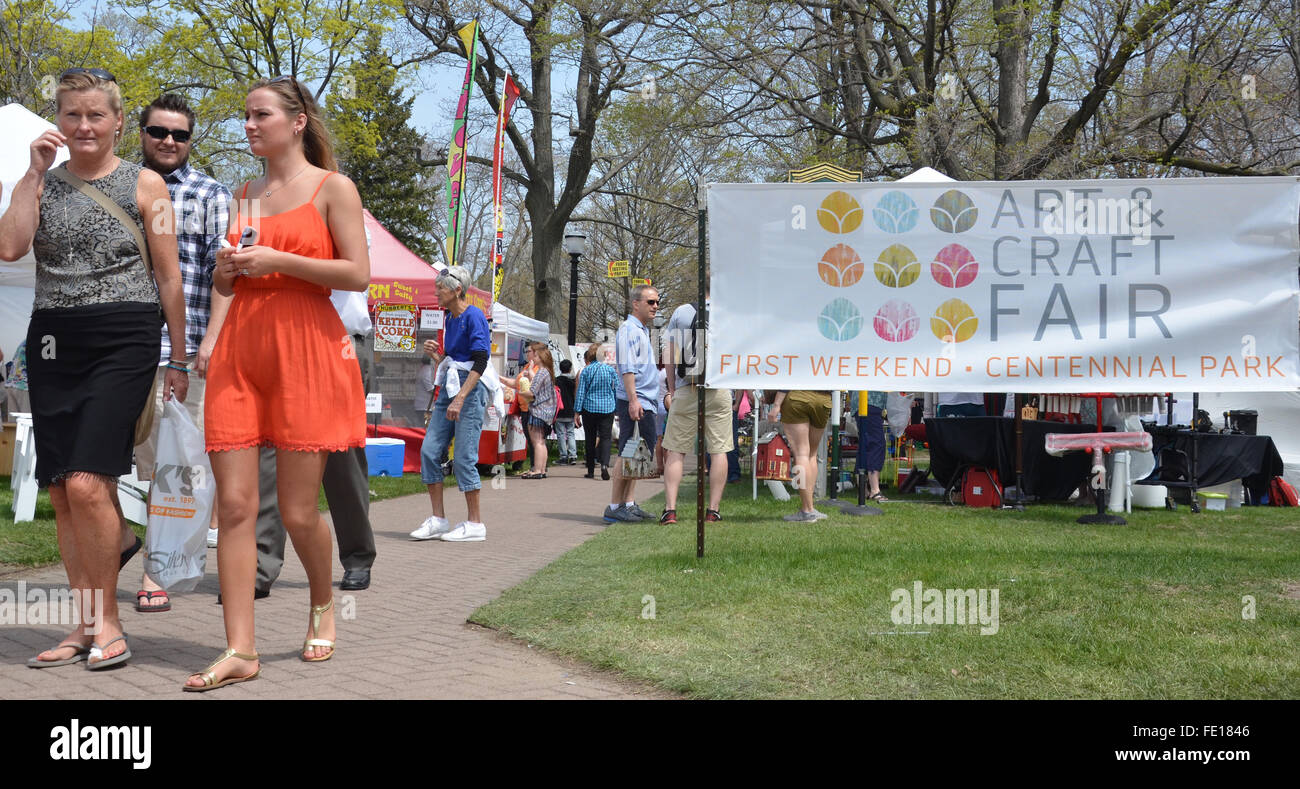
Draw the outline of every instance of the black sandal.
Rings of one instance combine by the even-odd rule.
[[[545,479],[548,475],[544,472],[538,472],[530,471],[519,475],[521,479]]]
[[[868,497],[868,500],[873,501],[879,503],[885,503],[891,501],[883,495],[883,493],[878,492]]]

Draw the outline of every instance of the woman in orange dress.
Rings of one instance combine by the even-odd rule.
[[[220,532],[217,551],[228,649],[202,673],[191,675],[184,690],[202,691],[255,678],[261,673],[254,640],[255,522],[258,509],[258,446],[275,447],[280,516],[309,578],[311,612],[301,659],[313,662],[330,659],[334,650],[335,626],[332,605],[332,550],[330,533],[316,505],[328,453],[364,445],[364,393],[352,343],[329,299],[331,289],[361,291],[369,284],[369,262],[359,195],[351,181],[337,172],[331,146],[316,102],[293,77],[280,77],[255,83],[246,98],[246,133],[253,154],[266,158],[266,175],[238,190],[227,247],[218,252],[214,283],[219,293],[235,295],[209,364],[205,435],[217,486]],[[258,232],[253,244],[236,246],[246,226]]]

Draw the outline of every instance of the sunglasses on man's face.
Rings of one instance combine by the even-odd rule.
[[[656,306],[660,303],[658,299],[648,299],[644,302],[651,306]]]
[[[74,67],[66,70],[62,73],[61,78],[62,79],[72,75],[85,73],[103,80],[111,82],[116,82],[115,76],[106,70],[99,68],[92,68]]]
[[[185,143],[189,141],[191,137],[191,132],[187,130],[177,129],[170,129],[160,126],[151,125],[144,127],[144,131],[152,138],[160,141],[164,140],[170,135],[176,143]]]

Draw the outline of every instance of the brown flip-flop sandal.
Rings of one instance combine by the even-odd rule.
[[[159,590],[151,591],[141,590],[137,592],[137,600],[135,606],[136,610],[143,613],[156,612],[163,612],[171,610],[171,606],[168,594],[165,590]],[[166,598],[167,602],[161,605],[142,605],[142,597],[146,601],[152,601],[155,597]]]

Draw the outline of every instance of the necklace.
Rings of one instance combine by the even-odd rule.
[[[302,168],[292,177],[273,189],[267,190],[264,194],[264,198],[269,198],[273,192],[278,191],[298,177],[311,164],[309,163]]]

